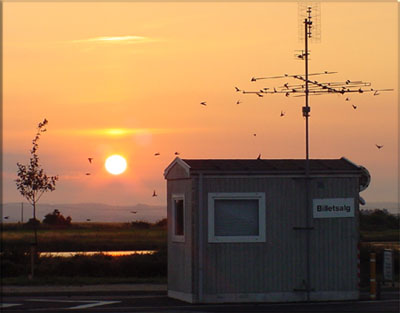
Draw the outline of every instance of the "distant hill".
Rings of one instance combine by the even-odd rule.
[[[71,216],[72,222],[86,222],[88,218],[93,222],[130,222],[136,220],[151,222],[155,222],[166,217],[167,214],[165,206],[158,206],[143,204],[139,204],[128,206],[102,204],[100,203],[87,203],[65,204],[39,204],[37,206],[37,218],[42,221],[45,215],[57,209],[66,217]],[[10,217],[6,220],[3,219],[4,222],[16,222],[21,221],[21,203],[5,203],[3,206],[3,217],[8,216]],[[24,202],[24,222],[25,222],[32,217],[32,206]]]

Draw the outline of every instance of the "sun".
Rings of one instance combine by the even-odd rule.
[[[108,157],[105,162],[105,167],[108,172],[114,175],[118,175],[122,173],[126,170],[127,166],[127,162],[126,162],[125,158],[119,155],[112,155]]]

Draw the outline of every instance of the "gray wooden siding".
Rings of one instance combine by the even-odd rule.
[[[306,235],[304,230],[293,230],[294,226],[305,226],[305,188],[304,179],[298,178],[208,178],[204,175],[203,194],[203,208],[197,208],[198,200],[198,193],[193,191],[194,217],[193,226],[198,225],[198,210],[203,210],[204,224],[203,240],[205,244],[203,261],[204,267],[203,294],[258,293],[286,291],[291,292],[295,288],[304,289],[303,281],[306,277]],[[357,290],[357,263],[356,254],[358,238],[358,215],[354,218],[322,219],[313,220],[310,210],[310,224],[316,228],[311,231],[311,287],[317,290]],[[206,231],[208,192],[266,192],[266,243],[209,243]],[[358,199],[358,178],[322,178],[313,180],[314,191],[312,197],[326,198],[351,197]],[[193,291],[198,294],[198,238],[194,239],[194,264]],[[316,188],[314,184],[322,180],[325,186]],[[198,190],[197,178],[193,184],[194,190]],[[193,229],[197,235],[199,229]]]
[[[185,179],[183,180],[167,181],[167,208],[168,230],[168,289],[170,290],[188,293],[192,292],[192,251],[192,236],[193,230],[191,226],[192,216],[191,208],[192,208],[191,179]],[[172,241],[172,203],[171,199],[173,194],[184,194],[185,198],[185,242],[176,242]]]
[[[168,180],[178,179],[183,178],[188,178],[189,176],[183,167],[178,164],[174,164],[172,168],[170,169],[166,178]]]

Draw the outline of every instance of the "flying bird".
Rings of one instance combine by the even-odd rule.
[[[130,211],[130,213],[135,214],[138,212],[136,211]]]
[[[349,101],[351,99],[347,97],[346,97],[345,101]]]
[[[90,173],[85,173],[85,175],[89,176],[90,175],[92,174]]]
[[[200,104],[204,106],[208,105],[207,104],[205,101],[200,103]]]
[[[353,109],[357,109],[357,106],[356,105],[352,105]]]
[[[155,190],[154,189],[152,197],[156,197],[157,195]]]
[[[9,219],[9,216],[5,216],[4,219]]]
[[[285,96],[288,97],[289,96],[289,92],[286,92]]]
[[[380,94],[379,93],[378,91],[377,91],[375,91],[373,95],[375,96]]]
[[[255,93],[257,94],[257,96],[262,97],[264,96],[259,93]]]
[[[91,221],[91,219],[86,219],[86,221]]]
[[[384,146],[382,145],[375,144],[378,149],[380,149]]]
[[[255,134],[254,132],[253,136],[257,136],[256,132]]]
[[[89,163],[91,164],[93,159],[94,158],[88,158]]]
[[[234,87],[236,91],[237,92],[241,91],[238,87]]]
[[[281,117],[283,117],[285,114],[285,112],[281,111],[280,116]]]
[[[243,103],[239,100],[235,103],[238,104]]]
[[[161,153],[157,152],[153,155],[155,156],[159,156],[160,154]]]

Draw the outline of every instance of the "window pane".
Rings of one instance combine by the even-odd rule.
[[[233,199],[231,200],[215,200],[214,207],[215,208],[214,231],[215,236],[259,236],[259,214],[258,199],[251,200],[243,199]]]
[[[176,199],[175,201],[174,199],[175,215],[175,235],[182,236],[184,235],[184,226],[183,228],[184,222],[184,213],[183,208],[184,208],[182,199]]]

